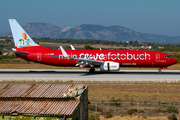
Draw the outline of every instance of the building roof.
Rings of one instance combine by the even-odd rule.
[[[74,111],[79,104],[81,102],[75,101],[66,101],[68,102],[62,101],[0,101],[0,114],[7,115],[23,115],[40,116],[68,116],[72,115]]]
[[[7,98],[19,97],[22,98],[64,98],[64,94],[70,89],[75,89],[80,88],[84,86],[83,84],[14,84],[4,83],[0,83],[0,97]]]

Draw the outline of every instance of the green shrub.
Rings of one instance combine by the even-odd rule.
[[[93,105],[89,104],[88,107],[89,110],[94,111],[95,111],[95,105]],[[97,111],[100,112],[102,112],[102,109],[99,107],[97,107]]]
[[[160,112],[165,113],[168,111],[166,110],[160,110]]]
[[[114,116],[109,112],[107,112],[105,116],[105,118],[110,118]]]
[[[174,107],[175,106],[171,106],[167,108],[167,112],[170,113],[179,113],[179,112],[178,108]]]
[[[127,111],[128,115],[132,115],[133,113],[137,112],[137,109],[133,108],[132,109],[128,109]]]
[[[162,102],[161,105],[167,105],[167,103],[166,102]]]
[[[112,103],[109,104],[113,106],[115,105],[116,106],[120,106],[122,101],[119,99],[115,99],[113,96],[111,100],[108,101]]]
[[[178,120],[175,114],[173,114],[167,117],[168,119],[169,120]]]
[[[89,120],[100,120],[99,115],[100,114],[94,114],[96,115],[91,115],[89,116]]]

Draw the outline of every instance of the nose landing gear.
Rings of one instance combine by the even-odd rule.
[[[161,67],[160,69],[159,67],[158,73],[162,73]]]
[[[158,73],[162,73],[161,69],[162,70],[163,69],[167,69],[169,67],[161,67],[160,69],[159,67]]]

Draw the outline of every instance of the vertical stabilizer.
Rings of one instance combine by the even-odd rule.
[[[15,46],[18,48],[30,46],[39,46],[39,45],[35,43],[32,39],[25,31],[19,24],[15,19],[9,19],[10,26],[12,33],[14,41]]]

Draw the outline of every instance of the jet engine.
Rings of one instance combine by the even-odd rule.
[[[100,65],[100,70],[103,71],[119,71],[119,63],[107,61],[105,62],[104,63]]]

